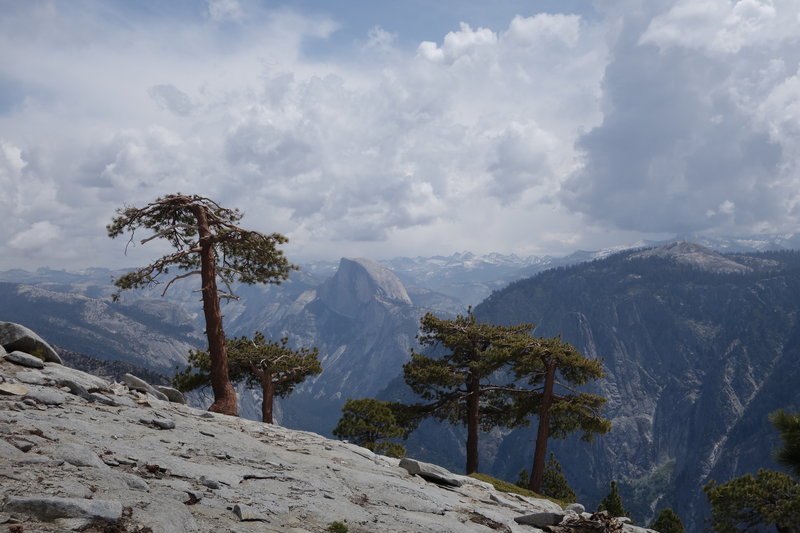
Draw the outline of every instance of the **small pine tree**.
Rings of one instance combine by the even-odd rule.
[[[342,409],[342,417],[332,432],[334,436],[349,440],[353,443],[378,453],[393,457],[405,457],[405,447],[400,444],[388,441],[390,439],[402,437],[404,433],[403,429],[397,422],[389,403],[369,398],[362,399],[348,399]]]
[[[551,451],[549,460],[546,465],[543,474],[543,480],[541,489],[541,493],[552,498],[568,502],[575,502],[577,498],[575,492],[569,487],[567,479],[562,472],[562,467]]]
[[[599,503],[597,510],[600,511],[607,511],[612,517],[624,517],[628,516],[622,504],[616,481],[612,480],[610,484],[610,493]]]
[[[780,433],[781,438],[783,442],[783,446],[776,451],[775,456],[778,463],[788,468],[795,477],[800,479],[800,413],[796,414],[790,414],[783,410],[774,411],[770,416],[770,420]]]
[[[661,512],[649,528],[662,533],[685,533],[685,529],[679,516],[670,508],[665,508]]]
[[[528,489],[529,483],[529,477],[528,473],[526,469],[523,469],[519,472],[517,481],[515,483],[516,486],[526,489]]]

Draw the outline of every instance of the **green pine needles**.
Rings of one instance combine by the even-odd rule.
[[[399,438],[404,435],[404,430],[397,422],[393,411],[388,402],[366,398],[364,399],[348,399],[342,409],[343,415],[332,432],[334,436],[344,439],[377,453],[393,457],[405,457],[405,446],[390,440]]]

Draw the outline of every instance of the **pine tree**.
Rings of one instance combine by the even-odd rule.
[[[404,379],[411,389],[430,403],[413,405],[407,412],[415,411],[417,416],[408,418],[412,427],[422,419],[430,416],[456,424],[464,424],[467,428],[466,459],[466,474],[478,472],[478,439],[479,429],[487,430],[499,426],[511,426],[524,423],[524,418],[510,419],[508,394],[518,393],[505,383],[492,383],[489,378],[508,363],[510,358],[507,346],[512,344],[511,337],[526,333],[532,326],[525,324],[514,326],[500,326],[477,322],[470,308],[466,316],[459,315],[455,319],[445,320],[428,313],[421,320],[421,334],[417,337],[422,346],[439,346],[448,350],[442,357],[433,357],[412,351],[412,360],[404,366]]]
[[[670,508],[667,508],[662,510],[658,516],[651,525],[650,528],[661,533],[686,533],[682,522],[679,516]]]
[[[273,423],[273,406],[275,396],[284,397],[291,393],[296,386],[310,376],[321,373],[322,369],[318,359],[318,351],[316,347],[310,349],[306,348],[294,349],[288,347],[288,338],[282,338],[279,342],[267,341],[262,332],[256,332],[252,340],[244,336],[226,340],[226,349],[228,356],[230,378],[234,383],[243,382],[248,388],[260,387],[262,391],[262,422]],[[176,374],[172,383],[179,389],[185,391],[208,385],[211,381],[211,357],[208,351],[192,350],[189,355],[189,366]]]
[[[599,503],[597,510],[600,511],[607,511],[612,517],[627,517],[628,515],[624,508],[618,491],[618,487],[616,481],[610,481],[610,493]]]
[[[775,525],[779,533],[797,533],[800,529],[800,485],[785,473],[761,469],[754,478],[750,473],[719,485],[713,480],[703,487],[712,509],[711,528],[718,533],[737,533],[741,531],[760,531],[762,526]]]
[[[776,451],[775,456],[776,461],[790,470],[796,478],[800,479],[800,414],[792,414],[788,413],[783,410],[774,411],[770,416],[770,420],[780,433],[783,443],[782,447]]]
[[[219,298],[232,298],[231,284],[236,281],[247,284],[264,283],[279,283],[288,278],[289,271],[298,267],[289,264],[277,246],[288,242],[285,236],[275,233],[267,235],[241,228],[237,225],[243,215],[239,210],[224,208],[211,199],[195,195],[183,195],[179,193],[158,198],[142,208],[127,207],[116,210],[118,214],[107,227],[108,237],[115,238],[130,231],[130,245],[138,228],[152,232],[141,240],[141,245],[156,239],[165,239],[176,250],[146,266],[121,276],[114,282],[120,291],[157,285],[162,274],[168,275],[172,267],[180,271],[165,284],[162,297],[175,281],[199,274],[210,360],[210,374],[214,400],[208,410],[236,416],[238,409],[236,395],[229,378],[228,360]],[[219,278],[228,289],[228,293],[221,293],[216,285]]]
[[[529,483],[529,475],[527,469],[523,469],[519,472],[517,480],[515,483],[516,486],[526,489],[528,489]]]
[[[608,433],[612,424],[600,414],[607,399],[597,395],[575,392],[575,387],[604,376],[601,360],[585,358],[576,348],[558,338],[537,338],[529,334],[515,337],[518,344],[509,347],[512,358],[511,366],[517,380],[525,382],[520,388],[530,395],[516,395],[514,410],[538,414],[538,428],[532,468],[528,488],[536,492],[542,492],[546,453],[549,437],[565,438],[571,433],[578,430],[582,431],[582,440],[591,441],[594,435]]]
[[[549,460],[544,471],[541,489],[541,494],[560,500],[571,503],[576,501],[576,494],[569,486],[568,482],[562,471],[561,465],[557,460],[551,451]]]
[[[404,433],[403,427],[399,426],[389,403],[369,398],[364,399],[348,399],[342,409],[342,417],[332,432],[334,436],[347,440],[372,451],[393,457],[405,457],[405,447],[389,440],[402,437]]]

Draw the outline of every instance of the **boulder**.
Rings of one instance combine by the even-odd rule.
[[[565,510],[570,511],[572,511],[580,515],[586,512],[585,506],[579,503],[573,503],[569,505],[568,505]]]
[[[9,322],[0,322],[0,344],[4,347],[6,351],[13,351],[17,350],[41,357],[46,362],[51,362],[61,364],[63,363],[59,355],[51,346],[35,333],[29,329],[21,325]]]
[[[145,381],[131,374],[127,373],[123,375],[123,383],[130,389],[149,394],[162,401],[169,401],[169,398],[164,394],[156,389]]]
[[[543,528],[547,526],[554,526],[560,524],[563,520],[565,515],[564,513],[550,512],[546,512],[542,513],[535,513],[517,517],[514,518],[515,522],[525,525],[530,525],[539,528]]]
[[[410,474],[419,476],[428,481],[442,485],[460,487],[462,483],[458,476],[439,466],[419,461],[409,458],[403,458],[400,462],[399,466],[405,469]]]
[[[171,387],[161,386],[155,386],[156,391],[157,390],[166,396],[170,402],[184,404],[188,403],[187,402],[182,392],[176,389]]]
[[[6,360],[19,365],[31,368],[38,368],[36,369],[44,368],[44,362],[39,358],[24,352],[19,351],[17,350],[5,355]]]

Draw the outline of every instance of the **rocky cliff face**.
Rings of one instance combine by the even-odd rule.
[[[5,531],[46,533],[69,531],[130,533],[161,532],[177,533],[262,532],[319,533],[332,530],[334,522],[351,533],[380,531],[385,533],[416,532],[423,533],[504,531],[508,533],[541,532],[540,526],[559,524],[559,531],[571,533],[587,523],[596,529],[609,521],[603,517],[592,517],[577,505],[566,511],[550,501],[497,492],[487,483],[450,473],[441,468],[406,459],[400,461],[377,455],[362,448],[309,433],[201,411],[166,400],[146,384],[128,378],[125,386],[17,351],[7,354],[0,340],[0,524]],[[611,521],[613,528],[623,533],[647,533],[642,529]]]
[[[587,356],[604,358],[607,377],[593,389],[609,399],[607,414],[614,423],[613,431],[590,445],[572,440],[552,443],[570,481],[587,500],[596,501],[606,493],[609,479],[624,481],[626,505],[642,520],[662,507],[672,507],[682,516],[690,531],[701,531],[706,508],[701,486],[713,478],[723,481],[761,467],[778,468],[770,459],[770,449],[777,444],[777,437],[766,418],[776,408],[799,409],[795,383],[800,379],[800,253],[794,252],[725,257],[694,245],[674,245],[645,252],[626,252],[604,260],[547,272],[494,294],[475,310],[481,320],[505,324],[529,322],[537,325],[536,335],[549,336],[560,334]],[[532,446],[529,431],[508,435],[498,451],[495,473],[510,477],[527,465]]]
[[[112,303],[110,298],[93,298],[79,294],[54,291],[35,286],[12,283],[0,283],[0,320],[22,323],[45,336],[54,344],[101,359],[127,361],[172,376],[176,365],[185,366],[189,350],[202,344],[202,331],[191,316],[179,305],[164,299],[140,299],[122,304]]]
[[[403,285],[393,273],[376,262],[364,259],[342,259],[336,274],[315,290],[303,293],[282,319],[267,326],[273,337],[288,336],[296,346],[315,346],[319,348],[323,371],[320,376],[306,380],[289,398],[280,402],[284,423],[328,434],[339,420],[341,406],[347,398],[374,397],[390,380],[401,372],[402,365],[409,360],[420,318],[425,311],[414,306]]]

